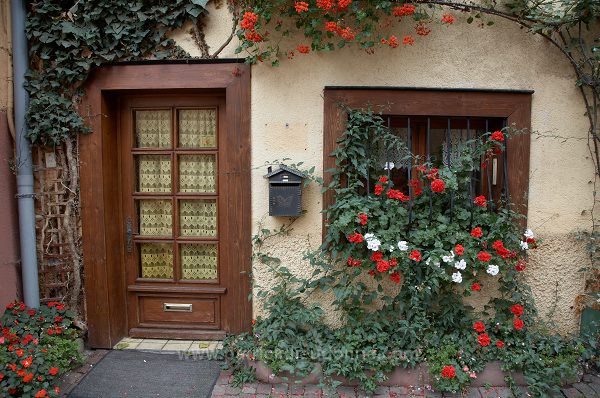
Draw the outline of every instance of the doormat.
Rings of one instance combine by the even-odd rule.
[[[130,398],[147,397],[180,397],[209,398],[220,372],[222,363],[218,361],[196,360],[174,354],[149,353],[131,350],[113,350],[106,355],[85,377],[72,391],[67,397],[72,398],[81,398],[126,397]]]

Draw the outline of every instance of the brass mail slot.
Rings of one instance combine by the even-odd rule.
[[[163,309],[164,311],[177,312],[192,312],[192,304],[172,303],[164,303],[163,305]]]

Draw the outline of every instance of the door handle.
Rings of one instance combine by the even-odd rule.
[[[133,236],[132,221],[130,217],[127,217],[126,222],[126,247],[127,253],[132,253],[133,249]]]

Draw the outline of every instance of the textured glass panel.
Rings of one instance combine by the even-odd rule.
[[[147,111],[135,111],[136,131],[136,139],[137,147],[146,148],[171,148],[171,110],[149,110]]]
[[[182,200],[180,203],[179,213],[180,221],[180,232],[181,236],[196,236],[215,237],[217,234],[217,207],[216,200]]]
[[[180,252],[182,271],[182,279],[217,279],[217,246],[213,244],[182,244],[180,247]]]
[[[193,193],[216,193],[216,160],[215,155],[181,155],[179,158],[179,171],[180,177],[179,191]]]
[[[146,278],[152,278],[173,279],[173,253],[172,244],[141,243],[140,246],[141,277]]]
[[[172,236],[172,206],[170,200],[139,200],[139,211],[140,235],[147,236]]]
[[[216,139],[217,135],[217,114],[216,109],[198,109],[194,110],[179,110],[179,147],[184,148],[198,148],[217,147]]]
[[[137,157],[138,167],[137,190],[139,192],[171,192],[171,160],[170,156],[154,155],[141,155]]]

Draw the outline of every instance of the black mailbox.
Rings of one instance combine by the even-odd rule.
[[[280,165],[279,169],[273,171],[270,166],[268,169],[268,174],[264,176],[269,180],[269,216],[286,216],[295,217],[301,215],[301,189],[303,180],[305,175],[296,170],[290,168],[284,165]]]

